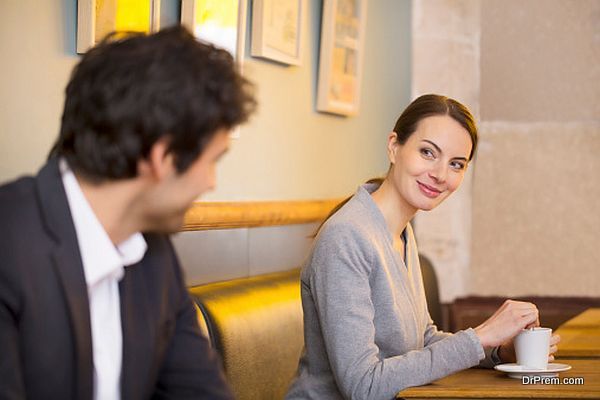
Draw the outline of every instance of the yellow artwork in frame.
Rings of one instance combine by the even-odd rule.
[[[147,33],[159,30],[160,10],[160,0],[78,0],[77,52],[81,54],[85,52],[108,34],[112,32],[142,32]]]

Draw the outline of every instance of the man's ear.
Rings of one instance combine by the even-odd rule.
[[[173,162],[174,162],[172,153],[168,151],[169,145],[169,141],[165,136],[154,143],[151,148],[147,159],[143,159],[138,162],[138,172],[140,176],[144,176],[150,178],[150,179],[159,181],[172,174],[175,168]]]
[[[390,132],[388,136],[387,147],[388,157],[391,164],[395,164],[396,156],[396,154],[400,146],[397,139],[397,133],[392,131],[393,132]]]

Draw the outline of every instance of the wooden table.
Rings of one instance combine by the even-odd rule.
[[[557,359],[568,358],[593,358],[600,359],[600,330],[572,329],[560,329],[555,332],[561,336],[561,340],[559,344],[558,351],[555,356]]]
[[[558,328],[560,329],[565,328],[574,329],[572,328],[581,329],[591,329],[600,330],[600,308],[590,308],[573,318],[567,321]]]
[[[560,326],[555,332],[561,336],[561,340],[556,357],[557,359],[568,358],[600,358],[600,308],[591,308],[582,313]]]
[[[411,399],[479,399],[484,398],[507,399],[542,399],[546,398],[559,399],[600,399],[600,359],[563,359],[558,362],[571,365],[573,369],[559,374],[559,379],[570,378],[583,378],[583,385],[570,385],[540,384],[524,385],[520,379],[510,378],[505,374],[495,370],[473,368],[457,373],[424,386],[406,389],[398,394],[398,398]]]

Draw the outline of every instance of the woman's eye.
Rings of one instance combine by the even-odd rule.
[[[451,164],[450,164],[453,169],[459,170],[463,170],[465,168],[465,164],[461,162],[455,161],[456,162],[451,162]]]
[[[428,148],[424,148],[420,150],[421,154],[428,158],[433,158],[434,156],[434,154],[432,150]]]

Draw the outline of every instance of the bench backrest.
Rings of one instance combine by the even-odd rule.
[[[205,319],[211,343],[222,356],[225,372],[237,399],[282,399],[295,374],[303,344],[302,312],[300,296],[299,269],[290,271],[209,284],[190,288],[190,292],[200,309]]]

